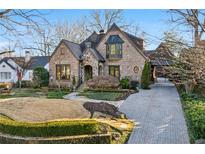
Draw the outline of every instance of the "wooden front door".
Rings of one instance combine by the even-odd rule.
[[[84,68],[84,80],[86,81],[90,79],[92,79],[92,66],[88,65],[87,64]]]

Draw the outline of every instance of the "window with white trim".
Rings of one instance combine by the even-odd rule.
[[[3,80],[7,79],[5,80],[10,79],[11,79],[11,72],[0,72],[0,79],[5,79]]]

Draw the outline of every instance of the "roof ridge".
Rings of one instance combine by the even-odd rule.
[[[66,41],[80,46],[81,45],[75,42],[71,41],[70,41],[66,39],[62,39],[62,41]]]

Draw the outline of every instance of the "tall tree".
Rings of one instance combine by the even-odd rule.
[[[115,10],[111,10],[105,9],[107,10],[95,10],[90,13],[90,16],[87,17],[88,23],[87,28],[88,26],[88,30],[92,32],[93,30],[98,31],[102,30],[102,29],[106,31],[111,27],[113,23],[116,23],[120,28],[125,29],[131,29],[135,31],[138,30],[138,27],[133,25],[133,24],[126,22],[123,16],[124,11],[120,9]]]
[[[57,43],[59,43],[62,39],[66,39],[73,42],[77,43],[81,43],[84,39],[85,40],[89,33],[87,29],[87,27],[86,22],[82,19],[79,21],[77,21],[70,24],[69,23],[67,20],[65,20],[62,22],[58,22],[58,23],[54,25],[55,34]]]
[[[197,47],[199,46],[200,42],[205,31],[205,10],[189,9],[182,10],[174,9],[172,10],[170,10],[172,16],[171,17],[171,21],[177,25],[181,25],[188,26],[189,29],[190,27],[192,31],[193,29],[193,36],[194,46]]]
[[[38,10],[32,10],[8,9],[0,9],[0,19],[1,35],[9,33],[23,35],[25,32],[22,31],[22,28],[28,29],[31,28],[38,28],[41,22],[42,21],[46,21],[45,17],[44,19],[42,12],[41,14]]]
[[[184,38],[180,36],[174,31],[167,31],[165,32],[164,33],[163,41],[164,43],[162,44],[166,45],[166,46],[169,50],[170,52],[176,56],[180,54],[181,50],[188,47],[189,46],[187,42],[183,39]]]

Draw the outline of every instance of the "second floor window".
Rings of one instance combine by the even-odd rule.
[[[106,46],[107,58],[122,58],[122,44],[125,42],[118,36],[120,35],[111,35],[106,42]]]
[[[70,80],[70,65],[66,64],[67,65],[63,64],[57,64],[56,67],[56,79],[59,80]]]
[[[121,55],[122,53],[122,44],[108,44],[107,47],[107,51],[109,55]]]

